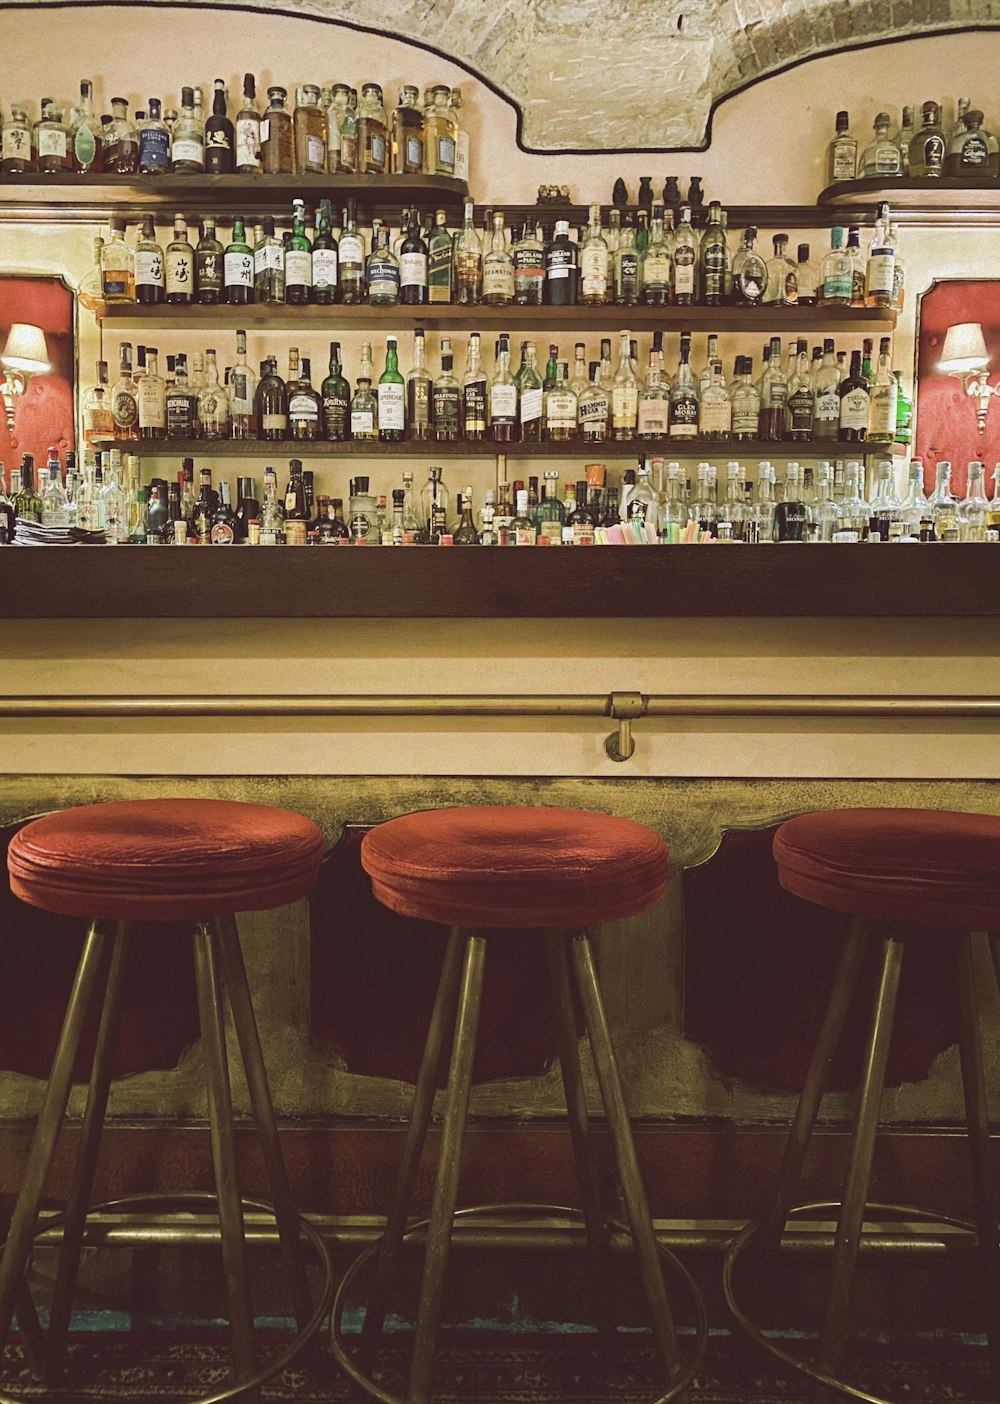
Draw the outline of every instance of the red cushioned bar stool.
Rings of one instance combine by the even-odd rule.
[[[271,807],[203,799],[164,799],[91,805],[48,815],[24,825],[9,845],[8,866],[12,892],[23,901],[56,914],[89,918],[89,925],[0,1265],[0,1345],[6,1340],[15,1313],[33,1362],[52,1379],[63,1372],[74,1289],[88,1214],[96,1209],[166,1208],[217,1215],[226,1287],[233,1383],[208,1397],[214,1402],[246,1394],[286,1366],[318,1331],[333,1291],[333,1270],[329,1254],[315,1229],[293,1209],[234,913],[279,907],[306,896],[315,884],[323,849],[322,830],[304,817]],[[98,1206],[90,1202],[111,1081],[112,1057],[122,1013],[125,968],[136,922],[190,922],[193,935],[197,994],[216,1194],[131,1195]],[[298,1328],[292,1343],[263,1367],[257,1366],[243,1215],[246,1208],[274,1215]],[[68,1105],[74,1066],[88,1012],[100,995],[100,976],[107,974],[70,1198],[64,1213],[39,1219],[46,1177]],[[272,1196],[272,1204],[240,1199],[234,1146],[232,1097],[224,1027],[223,995],[229,1005]],[[61,1225],[62,1235],[49,1323],[43,1338],[25,1281],[37,1233]],[[320,1259],[326,1281],[314,1306],[303,1251],[303,1233]]]
[[[442,1061],[445,1032],[454,1020],[441,1146],[430,1214],[407,1400],[411,1404],[428,1404],[448,1256],[456,1213],[462,1147],[470,1095],[488,940],[485,928],[535,928],[544,933],[559,1053],[591,1268],[598,1292],[607,1288],[610,1219],[604,1209],[590,1141],[588,1114],[580,1065],[573,997],[575,982],[613,1143],[616,1166],[656,1342],[671,1384],[660,1400],[675,1399],[693,1379],[705,1348],[707,1329],[704,1301],[686,1269],[656,1241],[591,951],[590,930],[599,923],[639,914],[663,896],[669,863],[667,848],[653,831],[629,820],[574,809],[484,806],[419,812],[386,822],[365,835],[360,853],[377,899],[396,913],[450,926],[451,931],[427,1036],[392,1206],[383,1237],[356,1259],[343,1279],[331,1315],[332,1348],[342,1367],[368,1394],[388,1404],[397,1402],[371,1378],[387,1308],[389,1286],[406,1236],[424,1226],[406,1226]],[[357,1358],[346,1351],[338,1320],[349,1289],[363,1265],[375,1258],[377,1264]],[[687,1361],[682,1360],[659,1258],[669,1261],[694,1297],[697,1319],[695,1346]],[[461,1215],[519,1208],[565,1214],[561,1206],[504,1206],[458,1210]],[[607,1291],[598,1311],[606,1329],[613,1320]]]
[[[977,1233],[982,1266],[994,1393],[1000,1386],[1000,1245],[996,1194],[989,1167],[989,1128],[974,961],[976,934],[1000,929],[1000,817],[928,810],[861,808],[806,814],[784,823],[776,833],[773,846],[781,885],[801,898],[853,917],[789,1135],[773,1199],[761,1217],[750,1222],[731,1243],[724,1262],[726,1300],[743,1329],[765,1350],[828,1389],[875,1404],[886,1402],[848,1384],[835,1375],[848,1328],[853,1275],[869,1210],[878,1218],[924,1219]],[[975,1224],[933,1211],[898,1205],[869,1204],[867,1198],[901,972],[907,947],[906,932],[911,927],[934,928],[954,947],[954,983],[962,1076],[976,1216]],[[790,1216],[818,1219],[838,1213],[824,1317],[814,1361],[789,1354],[761,1331],[739,1304],[733,1285],[737,1260],[750,1245],[776,1250]],[[840,1202],[798,1205],[793,1202],[820,1107],[826,1073],[837,1047],[868,945],[881,936],[880,972],[865,1049],[848,1165]],[[1000,984],[1000,952],[995,935],[989,935],[994,971]]]

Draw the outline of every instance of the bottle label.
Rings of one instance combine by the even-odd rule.
[[[251,287],[253,283],[254,263],[254,257],[248,252],[231,252],[227,251],[224,255],[224,277],[226,287],[235,286]]]
[[[162,385],[148,385],[148,375],[140,381],[138,387],[138,416],[140,427],[153,428],[165,428],[165,399]]]
[[[370,296],[381,297],[391,297],[398,293],[400,285],[400,269],[393,261],[373,258],[369,258],[366,276]]]
[[[631,296],[636,293],[638,286],[638,277],[639,263],[638,254],[631,251],[619,253],[617,259],[617,280],[619,293],[623,295],[627,294]]]
[[[625,428],[634,427],[636,422],[638,403],[638,388],[634,383],[628,382],[624,384],[614,385],[612,392],[612,417],[615,428]]]
[[[668,400],[639,400],[637,432],[640,437],[666,434],[668,425]]]
[[[307,161],[310,166],[324,170],[326,163],[326,142],[322,137],[310,134],[307,138]]]
[[[139,168],[144,171],[165,171],[170,163],[170,142],[169,133],[163,128],[152,127],[148,129],[143,128],[138,132],[139,153],[138,160]]]
[[[937,134],[933,134],[926,137],[922,142],[923,164],[927,172],[941,172],[944,160],[945,150],[943,137]]]
[[[114,394],[112,405],[112,413],[115,425],[121,428],[130,428],[138,423],[138,405],[135,395],[127,391],[119,391]]]
[[[693,437],[697,436],[698,420],[698,403],[694,396],[686,396],[672,401],[671,406],[670,436],[675,437]]]
[[[372,410],[358,410],[352,409],[350,417],[351,423],[351,432],[353,436],[371,436],[374,431],[374,414]]]
[[[239,118],[235,125],[236,147],[236,166],[258,168],[260,163],[261,122],[256,118]]]
[[[439,432],[450,432],[457,435],[460,417],[460,392],[457,385],[435,385],[433,394],[434,422]]]
[[[490,415],[493,423],[506,423],[513,424],[517,417],[517,394],[516,387],[511,383],[491,384],[490,391]]]
[[[570,392],[556,391],[549,391],[546,400],[546,424],[549,429],[555,428],[575,430],[577,423],[577,405],[576,396]]]
[[[788,398],[788,406],[791,416],[791,426],[792,430],[807,431],[811,430],[814,415],[815,403],[815,398],[812,392],[806,387],[800,385]]]
[[[840,426],[842,430],[867,430],[869,417],[870,399],[867,388],[855,387],[846,392],[840,399]]]
[[[30,135],[27,129],[5,122],[2,135],[2,157],[6,160],[27,160],[30,156]]]
[[[515,291],[514,271],[512,262],[504,261],[491,262],[487,261],[484,265],[483,278],[483,298],[495,297],[512,301]]]
[[[543,390],[539,387],[522,392],[520,399],[520,420],[522,425],[540,420],[542,415],[543,401]]]
[[[47,157],[65,158],[68,153],[68,136],[65,129],[51,128],[41,128],[38,133],[38,156]]]
[[[749,252],[734,270],[739,300],[747,304],[755,304],[761,301],[766,286],[767,276],[765,262],[754,252]]]
[[[870,437],[875,436],[887,440],[893,439],[896,434],[897,407],[898,391],[895,381],[890,384],[875,384],[870,393],[868,432]]]
[[[853,303],[857,305],[863,305],[865,300],[866,291],[865,280],[865,273],[864,269],[855,266],[852,271],[851,298]]]
[[[429,254],[428,267],[429,301],[434,302],[449,302],[451,295],[452,271],[452,247],[450,238],[432,241]]]
[[[303,286],[309,289],[312,285],[312,257],[311,252],[298,250],[287,250],[285,257],[286,289],[289,285]]]
[[[732,432],[746,437],[756,437],[759,432],[759,410],[754,406],[749,406],[745,408],[734,405],[732,417]]]
[[[287,430],[288,424],[287,414],[282,412],[274,413],[265,412],[262,416],[262,420],[261,425],[262,431],[277,431],[282,432]]]
[[[193,269],[192,252],[188,250],[167,252],[165,262],[166,294],[181,293],[191,294],[193,290]]]
[[[235,540],[234,530],[230,522],[224,521],[215,523],[211,526],[210,537],[211,544],[226,545],[234,544]]]
[[[184,161],[203,165],[204,159],[204,146],[202,141],[196,137],[183,137],[179,139],[175,137],[172,142],[171,155],[173,163]]]
[[[96,157],[97,147],[95,136],[87,122],[81,121],[76,131],[73,143],[74,155],[77,163],[81,168],[88,169]]]
[[[700,407],[700,429],[702,433],[726,433],[730,431],[732,426],[732,420],[731,403],[727,400],[703,400]]]
[[[832,173],[834,182],[856,179],[857,152],[856,143],[852,140],[835,140],[833,146]]]
[[[211,291],[220,293],[223,285],[223,269],[224,257],[217,252],[196,253],[196,261],[198,285],[199,292]]]
[[[669,287],[670,275],[670,258],[660,254],[647,254],[643,267],[643,283],[646,288],[665,289]]]
[[[430,422],[430,411],[431,407],[430,396],[430,381],[422,378],[410,378],[407,383],[407,416],[410,426],[427,426]]]
[[[318,423],[319,414],[317,402],[309,394],[292,394],[289,399],[288,414],[290,420],[305,421],[311,423]]]
[[[400,259],[399,281],[401,287],[415,286],[419,287],[427,285],[428,271],[428,259],[426,254],[419,252],[406,252],[401,254]]]
[[[591,546],[595,544],[595,535],[593,522],[588,521],[578,521],[571,526],[572,538],[572,545],[577,546]]]
[[[845,268],[828,274],[824,280],[824,298],[828,301],[832,299],[836,299],[841,301],[850,299],[853,292],[853,280],[851,272]]]
[[[463,387],[464,425],[466,433],[485,432],[486,426],[486,387],[485,380],[471,383]]]
[[[982,167],[988,162],[988,148],[986,143],[980,135],[976,134],[966,138],[960,150],[960,166],[965,167]]]
[[[703,296],[721,296],[724,290],[724,285],[727,261],[727,251],[725,245],[720,243],[712,243],[703,248],[702,255],[702,268]]]
[[[557,245],[550,248],[546,255],[546,276],[549,281],[568,279],[575,264],[575,255],[572,247],[561,247]]]
[[[341,396],[329,395],[323,398],[323,407],[325,431],[328,438],[343,439],[346,434],[350,410],[347,400]]]
[[[166,402],[166,418],[168,434],[173,437],[185,438],[190,436],[194,426],[195,412],[192,396],[184,394],[168,396]]]
[[[229,385],[231,397],[233,415],[244,415],[251,414],[253,410],[253,399],[249,374],[237,366],[232,368],[229,375]]]
[[[881,249],[870,254],[868,264],[868,293],[886,296],[891,296],[894,285],[895,258],[892,250]]]
[[[901,157],[899,148],[893,144],[888,146],[880,146],[876,152],[874,166],[874,175],[899,175],[901,171]]]
[[[695,277],[694,254],[693,249],[681,248],[678,252],[675,264],[674,287],[675,295],[694,295]]]
[[[765,380],[762,392],[762,407],[766,409],[782,408],[787,404],[788,396],[788,387],[787,382],[780,380],[774,380],[769,382]]]
[[[356,132],[349,132],[342,130],[340,137],[340,164],[342,170],[352,172],[356,169],[357,161],[357,145]]]
[[[404,159],[407,167],[417,172],[422,172],[424,160],[424,142],[418,135],[408,134],[405,139],[404,150]]]
[[[469,174],[469,136],[467,132],[460,129],[458,135],[456,146],[455,165],[455,177],[467,182]]]
[[[381,133],[373,132],[370,137],[369,147],[370,163],[380,167],[384,166],[386,157],[386,146],[385,137]]]
[[[378,413],[380,430],[403,430],[405,421],[404,402],[405,404],[404,386],[397,382],[383,382],[378,385]]]
[[[149,286],[164,287],[164,279],[163,258],[159,250],[155,251],[137,250],[135,254],[135,282],[137,286]]]
[[[335,288],[337,284],[338,257],[336,249],[318,249],[314,248],[312,252],[312,279],[313,285],[316,289]]]
[[[580,265],[582,292],[585,297],[605,297],[607,292],[608,268],[608,252],[606,248],[585,244],[581,252]]]
[[[285,251],[283,245],[273,242],[260,245],[254,249],[253,258],[254,273],[257,275],[282,268],[285,261]],[[226,259],[230,258],[227,252]]]
[[[589,431],[593,432],[599,428],[606,429],[609,411],[609,402],[607,396],[601,391],[595,390],[584,392],[579,399],[579,418],[581,426],[586,434]]]
[[[105,298],[124,298],[127,292],[128,286],[125,271],[118,269],[108,269],[102,271],[102,290]]]
[[[456,157],[456,143],[452,137],[443,135],[438,137],[438,156],[437,161],[439,174],[450,174],[454,173]]]
[[[514,545],[519,546],[532,546],[536,544],[537,536],[537,532],[533,525],[517,525],[514,530]]]
[[[815,401],[814,421],[838,422],[840,413],[840,401],[836,389],[830,389],[817,394]]]

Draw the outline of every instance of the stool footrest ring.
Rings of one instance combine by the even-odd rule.
[[[409,1404],[405,1397],[391,1394],[360,1370],[345,1346],[340,1329],[340,1322],[348,1292],[362,1269],[378,1254],[380,1238],[363,1250],[346,1269],[334,1297],[330,1317],[330,1346],[336,1361],[348,1376],[368,1395],[383,1404]],[[667,1404],[682,1394],[693,1381],[702,1363],[708,1340],[707,1310],[702,1294],[689,1270],[666,1246],[657,1241],[656,1247],[661,1257],[684,1282],[695,1305],[695,1343],[688,1362],[668,1390],[648,1404]],[[583,1211],[565,1206],[534,1203],[476,1205],[456,1211],[455,1219],[517,1211],[537,1215],[556,1215],[583,1221]],[[426,1230],[430,1220],[425,1219],[411,1224],[404,1235],[404,1241]],[[608,1226],[630,1236],[628,1224],[608,1216]]]
[[[302,1214],[297,1214],[298,1226],[311,1245],[323,1270],[324,1280],[315,1309],[307,1322],[287,1347],[252,1375],[210,1395],[196,1397],[190,1404],[221,1404],[255,1392],[262,1385],[286,1368],[305,1348],[323,1323],[334,1294],[335,1270],[329,1249],[317,1230]],[[88,1205],[88,1214],[96,1212],[113,1213],[127,1208],[209,1210],[218,1207],[215,1193],[192,1191],[190,1192],[138,1193]],[[66,1219],[65,1211],[43,1217],[36,1230],[36,1236],[60,1226]],[[274,1216],[273,1206],[264,1201],[242,1197],[241,1203],[244,1210]],[[19,1399],[0,1393],[0,1404],[23,1404]]]
[[[733,1281],[736,1264],[744,1251],[749,1248],[763,1227],[763,1219],[757,1218],[749,1222],[730,1242],[725,1255],[723,1267],[723,1288],[727,1305],[743,1332],[769,1355],[820,1385],[864,1404],[893,1404],[888,1400],[855,1387],[827,1373],[812,1362],[790,1353],[766,1335],[749,1317],[736,1299]],[[941,1224],[976,1235],[976,1226],[972,1222],[941,1213],[910,1206],[868,1202],[865,1207],[866,1218],[876,1213],[899,1216],[914,1220]],[[840,1201],[796,1205],[789,1209],[788,1217],[829,1216],[842,1208]]]

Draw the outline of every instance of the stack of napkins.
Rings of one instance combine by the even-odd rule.
[[[32,546],[52,546],[99,545],[106,544],[106,537],[103,530],[93,531],[73,526],[46,526],[31,520],[17,519],[13,545]]]

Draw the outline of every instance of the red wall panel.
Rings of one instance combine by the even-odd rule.
[[[74,296],[70,289],[57,277],[0,276],[0,350],[5,343],[11,325],[15,322],[24,322],[40,326],[45,334],[51,369],[48,374],[32,376],[17,408],[14,432],[8,432],[6,417],[0,403],[0,458],[8,467],[17,466],[24,452],[34,454],[36,464],[44,464],[48,448],[56,445],[61,455],[75,447],[74,382],[75,370],[74,321]]]

